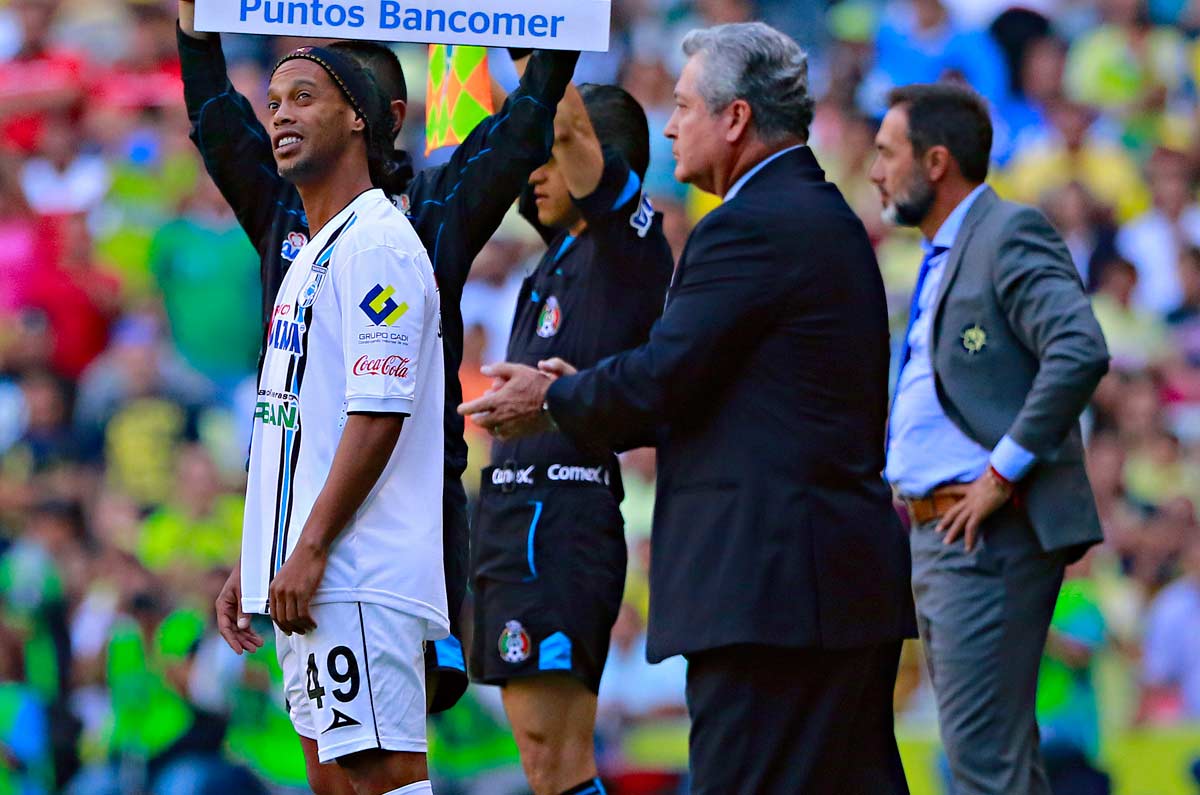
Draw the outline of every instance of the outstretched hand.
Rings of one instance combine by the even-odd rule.
[[[462,404],[458,410],[461,415],[470,416],[479,425],[501,440],[544,432],[553,428],[548,415],[543,409],[546,393],[555,376],[524,365],[501,363],[482,368],[481,373],[494,379],[492,389],[481,398]]]

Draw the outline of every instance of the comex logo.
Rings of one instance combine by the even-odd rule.
[[[401,318],[410,310],[407,303],[397,304],[392,297],[395,293],[395,288],[389,286],[385,287],[377,284],[365,297],[359,306],[375,326],[391,326]]]
[[[569,466],[554,464],[547,469],[547,478],[552,481],[564,481],[594,483],[607,485],[609,481],[608,474],[604,467],[591,467]]]
[[[523,469],[495,469],[492,473],[492,483],[497,486],[510,484],[523,485],[535,485],[532,477],[535,467],[530,466]]]

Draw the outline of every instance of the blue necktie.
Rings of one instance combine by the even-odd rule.
[[[933,259],[949,250],[946,246],[926,246],[926,253],[922,260],[912,296],[909,317],[902,342],[901,354],[897,368],[897,373],[895,387],[892,392],[887,433],[887,443],[890,448],[891,428],[890,418],[899,394],[902,372],[911,355],[911,347],[909,341],[912,329],[920,315],[920,297]]]
[[[902,342],[901,352],[897,372],[897,393],[899,386],[899,377],[911,355],[911,348],[909,340],[912,329],[920,315],[920,299],[925,281],[931,268],[931,264],[934,259],[948,251],[948,247],[942,246],[928,246],[924,257],[921,263],[915,287],[912,296],[908,322]]]

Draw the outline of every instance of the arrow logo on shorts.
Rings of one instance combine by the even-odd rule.
[[[333,719],[329,727],[327,727],[321,734],[327,733],[333,730],[353,726],[360,726],[361,724],[357,721],[334,708],[333,711]]]

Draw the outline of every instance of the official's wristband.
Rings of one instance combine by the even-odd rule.
[[[988,468],[992,476],[1001,483],[1010,489],[1014,489],[1015,484],[1004,476],[993,466],[989,464]]]

